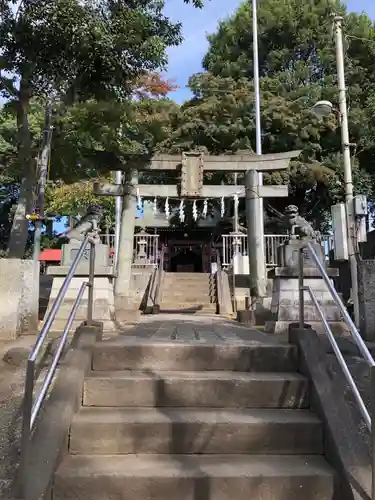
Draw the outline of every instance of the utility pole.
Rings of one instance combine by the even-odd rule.
[[[348,249],[352,289],[352,297],[354,309],[355,322],[357,327],[359,326],[359,310],[358,287],[358,275],[356,253],[357,246],[355,233],[355,223],[353,201],[353,188],[350,146],[346,92],[346,88],[344,64],[343,35],[342,36],[343,16],[335,16],[334,19],[336,50],[337,73],[339,90],[339,105],[341,125],[341,138],[344,166],[345,199],[346,209]]]
[[[45,111],[45,115],[42,146],[38,160],[38,172],[39,176],[38,183],[38,189],[36,209],[39,218],[35,221],[34,244],[33,253],[34,266],[39,262],[41,237],[44,219],[45,188],[48,174],[48,165],[50,157],[51,142],[52,136],[52,105],[49,101],[46,106]]]
[[[45,114],[42,147],[37,162],[37,170],[39,175],[37,193],[37,200],[35,210],[35,223],[33,253],[33,266],[34,286],[35,314],[37,314],[39,307],[39,285],[40,277],[39,264],[41,244],[41,238],[44,220],[45,189],[48,173],[48,167],[50,156],[52,133],[52,106],[51,102],[48,102],[45,108]]]

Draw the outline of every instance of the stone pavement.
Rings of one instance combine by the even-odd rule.
[[[287,342],[287,337],[283,335],[276,335],[267,334],[257,329],[242,325],[235,321],[218,316],[212,315],[176,314],[160,314],[156,316],[152,315],[143,315],[138,325],[128,326],[115,335],[124,335],[132,342],[138,339],[148,340],[154,342],[171,342],[206,343],[210,344],[223,343],[242,343],[246,342],[257,343],[282,343]],[[112,333],[103,338],[113,338]]]

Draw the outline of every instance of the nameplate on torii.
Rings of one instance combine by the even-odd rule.
[[[201,153],[184,153],[180,156],[170,155],[159,155],[151,159],[147,164],[143,166],[142,170],[169,170],[181,168],[181,178],[179,184],[173,185],[138,184],[135,186],[127,184],[108,184],[98,182],[94,183],[94,191],[96,195],[111,196],[124,196],[131,193],[136,186],[140,196],[145,198],[149,197],[174,198],[228,198],[236,195],[241,198],[246,196],[245,186],[237,185],[212,185],[204,184],[203,179],[204,171],[220,170],[229,172],[266,171],[284,170],[288,168],[290,160],[298,156],[300,151],[269,155],[259,155],[241,154],[217,156],[205,155]],[[264,185],[256,187],[257,195],[262,198],[271,197],[288,197],[288,185]]]

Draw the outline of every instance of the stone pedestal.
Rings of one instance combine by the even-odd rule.
[[[109,246],[97,243],[95,250],[95,267],[94,290],[93,320],[103,322],[104,330],[107,332],[116,330],[114,318],[113,270],[109,263]],[[61,307],[52,326],[52,330],[59,331],[65,326],[68,316],[82,284],[82,282],[87,281],[89,277],[89,248],[88,248],[79,265],[67,291],[65,298]],[[53,282],[46,315],[48,314],[57,296],[66,276],[70,269],[70,265],[76,254],[80,245],[79,242],[72,242],[62,247],[62,266],[50,266],[47,271],[48,275],[53,276]],[[72,330],[76,329],[81,323],[87,319],[88,288],[86,289],[79,308],[72,326]]]
[[[273,280],[271,309],[272,320],[266,322],[264,330],[268,333],[288,333],[289,324],[299,322],[299,274],[298,263],[299,241],[291,241],[281,246],[280,250],[282,258],[281,262],[286,265],[276,268],[268,273]],[[304,285],[311,287],[333,332],[339,334],[346,334],[346,325],[342,323],[339,310],[319,272],[306,250],[304,266]],[[324,329],[319,315],[308,293],[305,291],[304,304],[305,320],[317,333],[323,333]],[[314,243],[315,250],[321,258],[321,262],[324,263],[324,257],[323,250],[319,244]],[[338,269],[326,269],[327,274],[332,278],[338,275]]]
[[[62,256],[61,265],[62,267],[66,266],[70,267],[77,254],[81,245],[81,242],[73,240],[71,242],[67,244],[62,245]],[[109,246],[104,244],[99,243],[95,245],[95,270],[101,271],[109,266]],[[89,269],[90,253],[90,249],[91,245],[88,244],[81,259],[78,269],[82,272],[83,270],[88,276]]]

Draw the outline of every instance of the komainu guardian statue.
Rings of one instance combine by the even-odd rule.
[[[284,215],[284,221],[288,229],[291,240],[296,238],[313,240],[321,244],[321,236],[320,232],[315,230],[309,222],[303,217],[299,215],[299,210],[297,206],[293,205],[290,205],[285,208]]]

